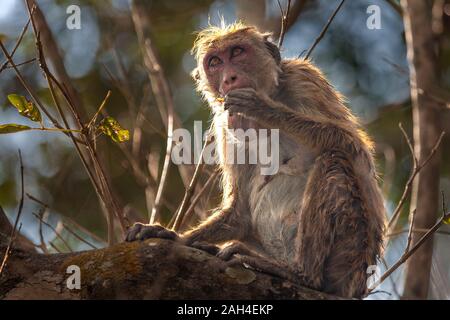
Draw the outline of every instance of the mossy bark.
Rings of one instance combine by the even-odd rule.
[[[181,245],[167,240],[151,239],[143,242],[122,243],[109,248],[76,253],[43,255],[27,250],[15,249],[9,257],[7,265],[0,278],[0,299],[7,299],[297,299],[301,300],[316,299],[334,299],[334,297],[302,287],[279,278],[241,267],[227,268],[223,261],[202,251]],[[81,289],[68,289],[67,282],[71,274],[67,272],[67,268],[73,264],[80,268]],[[6,247],[0,247],[0,253],[2,258]]]

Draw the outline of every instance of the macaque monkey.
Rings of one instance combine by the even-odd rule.
[[[214,115],[213,126],[222,171],[223,202],[221,208],[198,226],[180,235],[159,225],[136,224],[129,230],[127,241],[155,237],[177,239],[189,245],[201,247],[201,243],[222,245],[216,252],[219,257],[227,260],[239,257],[249,257],[248,262],[255,262],[255,268],[266,271],[270,266],[296,274],[302,285],[339,296],[361,298],[367,294],[367,267],[377,263],[377,258],[381,253],[385,214],[382,196],[377,184],[377,176],[372,153],[372,143],[348,108],[343,104],[343,98],[329,83],[320,71],[310,61],[302,59],[281,59],[278,47],[268,40],[269,35],[260,33],[256,28],[236,23],[222,27],[210,27],[200,32],[192,50],[199,64],[193,73],[198,89],[209,104]],[[225,160],[226,135],[229,128],[256,128],[279,129],[279,157],[282,164],[278,173],[271,177],[261,175],[258,164],[228,164]]]

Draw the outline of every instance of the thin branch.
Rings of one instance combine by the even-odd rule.
[[[286,31],[287,31],[288,21],[290,12],[291,4],[291,0],[288,0],[286,12],[286,14],[284,14],[284,11],[279,0],[277,0],[280,9],[281,15],[281,28],[280,35],[278,43],[278,48],[280,48],[282,47]]]
[[[427,232],[410,250],[405,252],[398,261],[381,276],[378,282],[380,284],[387,278],[396,270],[424,244],[444,223],[448,223],[450,219],[450,212],[443,215],[435,225],[430,229]],[[371,291],[373,290],[368,290]]]
[[[107,94],[101,104],[94,116],[92,118],[87,125],[88,128],[90,128],[96,121],[99,115],[103,109],[106,104],[106,103],[110,97],[111,93],[111,90],[108,90]]]
[[[393,9],[401,16],[403,15],[403,11],[401,5],[394,0],[386,0]]]
[[[52,225],[43,220],[43,218],[39,215],[33,212],[32,214],[41,222],[52,230],[58,239],[60,239],[70,252],[73,252],[72,248],[71,248],[67,242]]]
[[[197,194],[192,201],[188,209],[187,209],[183,219],[181,223],[180,228],[182,228],[185,223],[190,219],[192,214],[194,211],[195,207],[201,198],[205,191],[209,188],[212,183],[216,178],[218,176],[219,172],[217,169],[208,179],[202,188]]]
[[[25,26],[24,26],[18,39],[16,42],[14,47],[12,51],[11,52],[11,57],[13,57],[16,51],[20,45],[26,33],[30,23],[30,19],[29,17]],[[0,73],[5,69],[8,67],[9,61],[7,58],[2,64],[0,68]]]
[[[413,227],[415,222],[416,212],[418,210],[414,209],[411,213],[411,220],[409,229],[407,238],[407,242],[404,253],[405,252],[406,253],[410,248],[412,237],[413,231]]]
[[[34,58],[30,58],[32,59],[29,59],[20,63],[17,63],[16,66],[17,67],[32,63],[36,61],[38,59]],[[5,69],[7,69],[14,68],[12,66],[6,66]]]
[[[190,204],[191,198],[193,194],[201,173],[204,167],[203,156],[205,150],[208,144],[211,142],[212,138],[211,130],[209,128],[208,132],[207,137],[201,152],[198,163],[196,167],[192,178],[190,183],[185,192],[183,199],[179,208],[176,213],[175,218],[172,225],[169,226],[175,231],[179,230],[185,214]]]
[[[67,225],[63,223],[62,222],[62,226],[71,234],[80,241],[88,245],[89,246],[94,249],[97,249],[97,247],[87,240],[80,236]]]
[[[396,237],[402,234],[410,232],[409,231],[409,227],[408,229],[396,231],[386,235],[386,237],[393,238],[391,237]],[[414,233],[420,233],[424,234],[424,233],[428,232],[428,229],[419,228],[415,228],[411,231]],[[438,231],[435,233],[445,235],[450,235],[450,232],[448,231]]]
[[[423,169],[431,159],[437,151],[446,132],[442,132],[438,139],[435,143],[430,153],[426,159],[420,164],[418,160],[415,155],[413,146],[408,136],[400,123],[399,126],[405,138],[412,155],[413,161],[413,169],[411,174],[407,182],[400,200],[389,221],[387,226],[386,233],[390,233],[395,225],[397,221],[400,214],[401,210],[412,187],[413,182],[418,173]]]
[[[345,1],[346,0],[341,0],[340,4],[337,7],[329,18],[326,25],[324,27],[321,32],[307,52],[305,58],[304,57],[305,60],[309,58],[312,52],[316,46],[321,40],[324,36],[332,22],[336,15],[338,13]]]
[[[21,151],[20,149],[18,150],[20,166],[21,186],[21,196],[19,204],[18,211],[10,237],[9,242],[4,255],[2,262],[0,266],[0,277],[2,273],[9,257],[14,241],[16,237],[16,232],[17,228],[22,212],[24,200],[24,169]]]
[[[46,242],[45,244],[45,239],[43,235],[42,220],[43,215],[45,212],[46,207],[43,207],[39,212],[39,217],[40,215],[41,219],[39,222],[39,230],[40,244],[37,246],[46,254],[48,254],[49,253],[47,247]]]

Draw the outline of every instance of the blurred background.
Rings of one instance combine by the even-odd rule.
[[[87,120],[94,114],[109,90],[113,92],[106,106],[107,113],[115,117],[123,127],[130,130],[131,140],[118,145],[103,136],[96,140],[98,152],[120,207],[126,212],[129,221],[147,221],[154,202],[155,187],[147,181],[158,181],[166,148],[166,128],[156,105],[132,17],[131,6],[127,0],[77,1],[43,0],[37,2],[51,30],[67,73],[79,94]],[[398,126],[401,121],[412,140],[412,119],[409,77],[403,21],[397,1],[373,0],[346,1],[311,56],[336,88],[346,96],[348,105],[361,120],[376,143],[376,158],[388,214],[392,214],[402,194],[412,168],[411,154]],[[0,204],[10,219],[14,219],[20,196],[20,178],[18,148],[22,152],[25,169],[25,191],[32,197],[26,197],[22,218],[22,233],[36,244],[41,243],[40,228],[48,252],[85,250],[106,245],[107,231],[103,209],[70,139],[60,132],[35,132],[0,135]],[[222,18],[228,23],[241,19],[279,35],[281,23],[278,1],[267,0],[249,1],[171,0],[167,1],[146,1],[138,7],[148,18],[152,42],[171,90],[178,126],[192,130],[195,119],[209,124],[210,116],[208,108],[197,93],[190,75],[196,63],[190,52],[196,31],[210,24],[219,24]],[[320,0],[293,0],[290,19],[282,50],[283,58],[295,58],[307,51],[340,1]],[[430,282],[429,298],[450,299],[450,227],[445,225],[435,236]],[[450,1],[433,1],[433,33],[438,47],[439,85],[446,92],[450,87]],[[0,37],[8,49],[12,49],[28,19],[28,14],[23,0],[2,0],[0,10]],[[19,115],[7,100],[7,95],[13,93],[27,96],[12,68],[6,68],[0,72],[0,124],[15,123],[30,125],[30,121]],[[182,199],[193,168],[180,169],[171,165],[162,207],[161,222],[168,222]],[[26,63],[19,69],[51,113],[57,114],[48,90],[48,85],[37,63]],[[403,287],[404,271],[402,266],[377,289],[384,291],[370,295],[368,299],[398,299]],[[450,144],[447,136],[441,144],[439,189],[450,199]],[[213,181],[200,200],[193,221],[207,215],[210,209],[218,204],[220,198],[217,181]],[[386,249],[385,263],[392,265],[403,254],[407,233],[394,234]],[[33,32],[29,29],[14,56],[16,64],[34,58],[36,54]],[[66,11],[71,4],[81,7],[81,29],[68,30],[65,22],[70,15]],[[369,29],[366,22],[370,15],[366,10],[371,4],[380,7],[381,29]],[[408,229],[409,196],[395,230]],[[450,133],[449,111],[441,110],[441,128]],[[198,188],[202,186],[214,168],[206,168]],[[49,227],[40,223],[38,215],[58,232],[64,241]],[[91,245],[79,239],[74,233],[87,240]],[[381,272],[387,268],[380,262]],[[288,1],[281,0],[284,9]],[[0,55],[0,63],[6,59]]]

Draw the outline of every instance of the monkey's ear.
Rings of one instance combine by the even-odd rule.
[[[196,67],[191,73],[192,78],[196,81],[199,81],[200,79],[200,73],[198,67]]]
[[[269,40],[269,35],[267,35],[264,37],[265,45],[269,52],[273,57],[278,65],[281,61],[281,55],[278,46]]]

